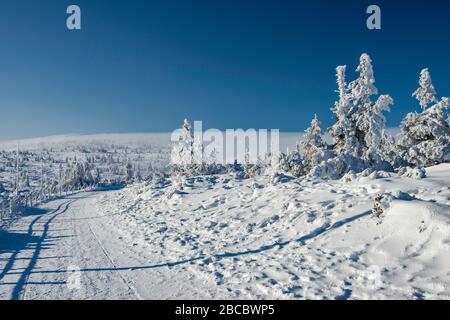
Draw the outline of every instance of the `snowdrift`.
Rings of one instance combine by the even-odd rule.
[[[124,240],[131,242],[133,248],[152,262],[173,264],[174,272],[187,272],[203,280],[197,284],[217,298],[335,299],[450,298],[450,164],[444,164],[427,169],[426,178],[419,180],[390,173],[376,172],[369,175],[363,173],[341,181],[326,181],[311,179],[291,180],[273,185],[266,176],[241,181],[228,176],[200,177],[163,183],[137,185],[104,196],[98,207],[111,217],[111,224]],[[371,212],[375,197],[380,194],[388,194],[391,200],[380,218],[374,217]]]

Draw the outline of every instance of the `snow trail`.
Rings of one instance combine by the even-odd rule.
[[[114,265],[90,226],[89,221],[92,217],[81,219],[86,214],[82,210],[84,202],[91,200],[95,193],[83,193],[63,199],[56,200],[43,205],[35,217],[32,212],[19,220],[5,233],[1,237],[1,254],[0,299],[60,299],[83,298],[97,298],[98,294],[107,293],[106,289],[110,284],[113,290],[125,285],[127,290],[119,290],[110,295],[117,298],[139,298],[138,294],[131,294],[132,286],[121,275],[111,274],[106,277],[102,276],[82,276],[84,281],[92,285],[80,289],[70,287],[68,281],[73,274],[70,268],[74,266],[80,269],[91,263],[97,264],[105,263],[114,269]],[[89,289],[84,294],[80,293],[85,289]],[[24,227],[28,232],[23,232]]]
[[[108,192],[85,192],[49,202],[30,212],[16,222],[5,232],[0,233],[0,300],[41,299],[135,299],[182,298],[206,296],[212,298],[212,294],[202,292],[203,280],[198,281],[185,273],[175,273],[171,269],[178,263],[151,264],[138,252],[131,250],[133,244],[116,237],[118,233],[109,222],[110,216],[97,213],[96,204],[99,196]],[[72,283],[75,276],[80,278]]]

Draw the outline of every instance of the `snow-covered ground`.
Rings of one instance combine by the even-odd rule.
[[[87,298],[92,299],[147,299],[202,298],[349,299],[377,298],[382,299],[450,299],[450,164],[444,164],[427,169],[427,178],[419,180],[388,174],[355,177],[352,181],[293,180],[273,185],[264,177],[238,181],[230,176],[188,179],[180,186],[161,183],[138,184],[121,190],[81,193],[50,202],[29,213],[0,235],[0,298],[49,299]],[[380,193],[390,193],[393,199],[380,218],[372,216],[373,198]]]
[[[377,178],[375,173],[367,177],[360,176],[349,182],[303,180],[271,185],[264,177],[241,181],[226,177],[188,179],[182,191],[173,189],[139,185],[100,197],[99,209],[111,215],[111,222],[119,237],[133,244],[133,248],[156,264],[173,263],[175,271],[203,278],[205,290],[214,288],[216,298],[336,299],[393,298],[407,299],[420,298],[450,298],[450,165],[445,164],[428,169],[426,179],[417,180],[389,174]],[[394,199],[380,218],[374,217],[371,212],[376,194],[391,193]]]
[[[39,208],[26,210],[17,220],[8,220],[0,226],[0,299],[173,299],[177,298],[196,299],[205,298],[324,299],[450,299],[450,163],[427,168],[427,178],[417,180],[392,173],[368,172],[334,181],[304,178],[272,183],[267,175],[244,180],[228,175],[182,179],[159,179],[135,184],[120,190],[103,190],[76,193],[41,204]],[[112,165],[131,158],[142,167],[156,168],[153,163],[168,164],[169,134],[126,135],[64,136],[20,141],[23,172],[38,177],[43,167],[56,174],[58,160],[67,157],[95,157],[107,176],[111,164],[102,160],[110,154],[116,159]],[[0,177],[6,182],[12,182],[14,175],[14,160],[17,146],[16,142],[0,142],[4,164]],[[292,148],[302,134],[296,133],[281,134],[281,149]],[[378,219],[371,212],[378,194],[385,194],[383,214]]]

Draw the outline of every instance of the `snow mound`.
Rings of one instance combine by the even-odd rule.
[[[429,262],[431,266],[437,255],[444,254],[449,258],[450,251],[448,245],[450,238],[450,206],[422,201],[403,201],[397,200],[392,203],[390,208],[386,213],[386,217],[382,220],[386,227],[386,237],[384,241],[378,245],[378,249],[383,249],[385,254],[388,255],[390,260],[397,259],[402,259],[410,257],[421,257]]]

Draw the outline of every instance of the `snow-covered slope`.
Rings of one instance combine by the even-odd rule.
[[[135,146],[158,145],[165,146],[170,143],[170,133],[134,133],[130,134],[103,134],[81,135],[76,134],[68,135],[51,136],[47,137],[24,139],[20,140],[0,141],[0,150],[16,150],[19,144],[20,149],[27,150],[64,148],[70,146],[88,146],[93,145],[97,146],[102,145],[117,145],[122,146],[124,145]]]
[[[204,278],[204,287],[214,287],[218,298],[306,298],[310,299],[415,298],[450,298],[450,164],[445,164],[427,169],[427,179],[417,180],[386,173],[356,176],[352,181],[293,180],[273,185],[264,177],[246,180],[236,180],[228,175],[209,178],[200,177],[186,180],[181,188],[175,184],[166,186],[160,183],[149,185],[142,184],[104,195],[99,202],[100,209],[110,216],[114,230],[120,238],[133,244],[133,249],[153,262],[173,264],[173,272],[191,274]],[[375,217],[371,213],[376,194],[390,193],[392,200],[380,219]]]
[[[18,140],[0,141],[0,150],[16,150],[18,145],[21,149],[30,150],[48,148],[46,149],[71,146],[108,145],[115,145],[146,146],[151,145],[166,146],[170,144],[171,133],[123,133],[121,134],[102,134],[80,135],[78,134],[53,136]],[[287,147],[291,150],[295,149],[296,143],[303,137],[303,132],[280,132],[280,145],[281,151],[286,151]],[[399,128],[391,128],[386,131],[393,136],[397,136],[399,132]],[[331,141],[330,136],[326,135],[327,141]]]

